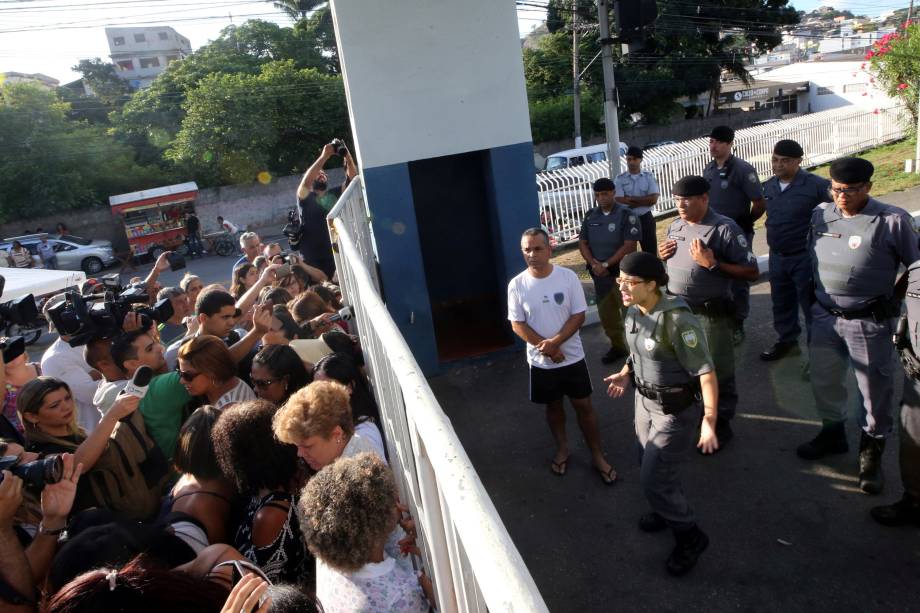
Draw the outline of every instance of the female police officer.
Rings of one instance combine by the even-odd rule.
[[[641,484],[653,511],[640,517],[639,526],[643,531],[654,532],[670,527],[675,534],[676,546],[666,562],[667,571],[673,575],[683,575],[691,569],[708,544],[708,537],[698,528],[679,481],[677,466],[691,450],[700,421],[698,399],[702,394],[704,413],[697,446],[706,454],[719,449],[715,431],[718,400],[718,385],[712,359],[701,326],[682,298],[663,294],[661,288],[668,282],[663,263],[649,252],[634,252],[622,259],[618,282],[624,305],[629,306],[624,327],[631,356],[621,371],[606,378],[610,397],[619,397],[624,394],[630,378],[636,387],[635,404],[635,428],[641,448]]]

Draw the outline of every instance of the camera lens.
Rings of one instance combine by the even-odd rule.
[[[36,489],[43,489],[45,485],[57,483],[63,478],[63,461],[60,455],[55,455],[50,457],[19,465],[12,468],[13,474],[21,478],[26,486]]]

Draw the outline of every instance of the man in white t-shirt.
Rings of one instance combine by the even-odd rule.
[[[530,370],[530,401],[546,405],[547,420],[557,447],[551,466],[552,473],[561,476],[566,473],[569,453],[565,425],[564,397],[568,396],[577,416],[578,422],[592,455],[594,465],[606,485],[616,482],[617,474],[607,461],[601,448],[597,420],[590,401],[592,388],[579,332],[584,322],[587,306],[580,280],[572,270],[550,264],[551,250],[548,234],[538,227],[523,232],[521,240],[522,251],[528,268],[510,281],[508,288],[508,317],[515,333],[527,343],[527,359]]]

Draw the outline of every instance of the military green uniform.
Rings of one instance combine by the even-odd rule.
[[[695,525],[694,515],[686,500],[678,477],[677,468],[693,448],[699,429],[700,414],[698,377],[715,369],[702,326],[681,297],[664,295],[649,313],[645,314],[636,306],[629,307],[626,317],[625,331],[630,353],[630,362],[636,388],[635,401],[635,429],[642,450],[640,478],[641,485],[652,508],[675,530],[687,529]]]

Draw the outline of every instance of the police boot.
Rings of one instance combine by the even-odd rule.
[[[708,546],[709,540],[707,535],[695,525],[688,530],[675,531],[676,546],[668,558],[666,564],[667,572],[673,576],[682,576],[689,572],[695,565],[699,557]]]
[[[872,518],[879,523],[886,526],[894,526],[911,525],[920,526],[920,500],[916,499],[905,493],[901,500],[893,504],[873,507],[870,511]]]
[[[868,494],[879,494],[882,490],[884,481],[882,469],[882,457],[885,445],[885,439],[871,437],[866,433],[862,431],[859,446],[859,486],[862,491]]]
[[[848,452],[848,445],[846,439],[845,422],[826,422],[816,437],[810,441],[799,446],[796,451],[798,456],[804,459],[811,460],[816,460],[830,454],[840,454]]]

